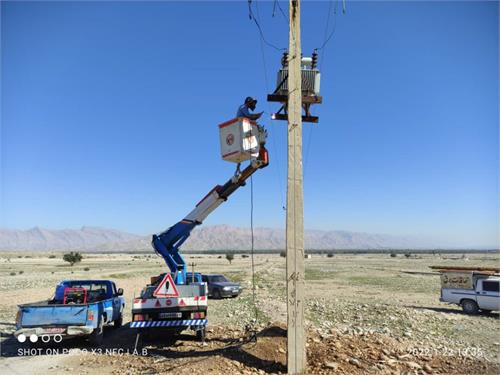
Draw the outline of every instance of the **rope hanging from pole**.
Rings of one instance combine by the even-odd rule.
[[[250,341],[257,341],[256,327],[258,322],[258,312],[256,298],[255,270],[254,253],[254,233],[253,216],[254,210],[253,187],[253,175],[250,178],[250,218],[251,240],[251,261],[252,283],[252,301],[254,312],[254,324],[247,326],[247,330],[249,331],[250,335]]]

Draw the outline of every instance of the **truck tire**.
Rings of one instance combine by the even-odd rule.
[[[220,299],[222,298],[220,290],[216,289],[213,292],[213,298],[216,299]]]
[[[94,346],[99,346],[101,345],[103,341],[104,329],[104,317],[101,317],[100,321],[99,321],[98,325],[90,335],[89,338],[89,342]]]
[[[120,328],[123,324],[123,314],[119,314],[121,315],[115,320],[113,324],[113,328],[118,329],[116,328]]]
[[[479,310],[477,303],[475,301],[468,299],[466,299],[462,301],[461,304],[463,311],[467,314],[477,314]]]

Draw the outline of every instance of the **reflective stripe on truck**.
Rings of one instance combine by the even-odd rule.
[[[130,323],[130,328],[146,328],[167,327],[176,327],[183,326],[187,327],[191,326],[203,326],[207,325],[208,321],[207,319],[193,319],[189,320],[183,320],[161,321],[135,321]]]

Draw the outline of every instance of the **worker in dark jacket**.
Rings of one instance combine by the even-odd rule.
[[[257,101],[257,100],[251,97],[247,97],[245,100],[244,104],[239,107],[237,113],[236,117],[243,117],[254,121],[260,118],[263,113],[263,112],[252,114],[251,114],[249,110],[250,110],[254,111],[256,107]]]

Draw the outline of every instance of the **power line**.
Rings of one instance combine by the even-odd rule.
[[[278,172],[277,177],[280,191],[281,207],[285,209],[285,202],[284,191],[282,183],[282,177],[281,160],[279,156],[278,150],[275,137],[271,137],[273,142],[272,144],[277,165]],[[263,62],[264,76],[266,88],[266,92],[269,92],[269,83],[267,73],[267,66],[264,47],[262,38],[260,42],[262,60]],[[260,22],[260,14],[259,9],[258,2],[256,2],[256,10],[257,16]],[[271,113],[271,108],[269,102],[267,102],[268,111]]]
[[[257,341],[257,336],[255,331],[255,327],[257,326],[259,316],[258,315],[258,311],[256,297],[255,269],[254,254],[254,207],[253,176],[250,176],[250,218],[251,240],[251,260],[252,282],[252,299],[254,310],[255,318],[255,325],[253,326],[254,330],[251,336],[251,341]]]
[[[328,33],[332,11],[332,6],[333,0],[330,0],[327,15],[327,20],[324,33],[324,40],[321,46],[315,49],[317,51],[321,50],[320,67],[320,72],[324,61],[325,50],[328,43],[335,33],[337,24],[337,14],[338,4],[339,0],[336,0],[333,12],[334,15],[332,32]],[[309,154],[311,142],[313,131],[314,126],[311,126],[309,133],[306,149],[304,160],[304,176],[308,170],[307,166],[309,161]],[[343,1],[343,13],[345,13],[345,0],[341,0]]]
[[[252,9],[252,0],[248,0],[249,17],[251,21],[252,20],[253,20],[257,27],[262,41],[268,46],[274,49],[279,51],[283,51],[287,49],[285,48],[280,48],[273,44],[267,41],[267,40],[264,35],[263,31],[259,22],[255,16]]]
[[[255,247],[254,238],[254,195],[253,176],[250,176],[250,219],[251,241],[251,261],[252,283],[252,300],[255,318],[255,327],[258,322],[259,317],[258,314],[256,290],[255,271],[254,249]],[[257,17],[254,15],[251,4],[252,0],[248,0],[249,14],[250,19],[254,21],[260,33],[260,44],[264,73],[264,77],[267,93],[269,90],[269,86],[267,74],[267,66],[265,56],[264,44],[265,44],[277,50],[286,50],[282,47],[281,49],[270,43],[265,38],[260,23],[260,17],[258,3],[256,3],[256,7]],[[280,192],[280,196],[283,204],[283,191],[281,183],[281,179],[279,179]],[[257,337],[255,331],[251,335],[251,341],[256,341]],[[281,172],[279,162],[278,164],[278,175]],[[268,109],[270,113],[270,106],[268,102]],[[275,149],[277,145],[274,143]]]
[[[284,19],[287,23],[288,25],[289,20],[287,15],[286,15],[279,2],[279,0],[274,0],[273,9],[272,17],[274,17],[276,12],[276,7],[278,8]]]
[[[253,303],[255,312],[255,316],[256,322],[258,317],[256,304],[255,281],[255,274],[254,251],[254,225],[253,221],[254,213],[253,185],[253,176],[250,176],[250,218],[251,240],[251,258],[252,280],[252,291]]]
[[[334,34],[336,30],[337,21],[337,16],[338,0],[335,3],[334,9],[333,14],[334,12],[333,28],[330,34],[327,36],[331,14],[331,12],[332,0],[330,0],[329,5],[328,16],[326,25],[325,30],[325,35],[323,43],[320,47],[317,48],[317,50],[323,50],[326,46]]]
[[[322,46],[315,50],[321,50],[320,66],[320,72],[321,70],[324,58],[325,49],[323,48],[325,47],[335,31],[336,25],[336,16],[338,0],[335,2],[334,15],[335,13],[334,22],[334,27],[332,33],[328,36],[329,25],[330,23],[332,5],[333,1],[331,0],[329,2],[329,6],[327,14],[327,20],[324,33],[324,40]],[[304,157],[304,166],[303,171],[304,177],[308,170],[309,154],[314,125],[311,125],[309,131]]]

